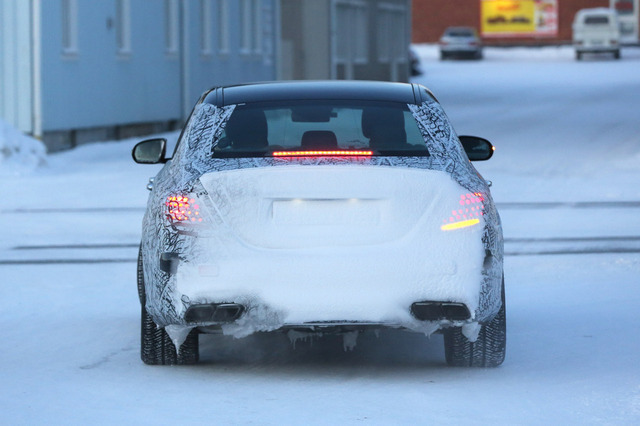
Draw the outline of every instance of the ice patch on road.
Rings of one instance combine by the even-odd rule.
[[[39,166],[46,164],[46,149],[43,143],[33,138],[27,136],[7,123],[0,119],[0,176],[18,176],[30,173]]]

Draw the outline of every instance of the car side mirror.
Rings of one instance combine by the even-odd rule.
[[[165,158],[166,150],[167,140],[163,138],[155,138],[142,141],[135,145],[132,151],[132,156],[135,162],[141,164],[151,164],[166,163],[167,159]]]
[[[459,139],[470,161],[482,161],[490,159],[494,153],[495,147],[487,140],[483,138],[472,136],[459,136]]]

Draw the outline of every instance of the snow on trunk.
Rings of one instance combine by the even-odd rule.
[[[200,178],[211,199],[200,208],[205,219],[200,237],[190,241],[193,261],[178,266],[176,291],[186,300],[196,303],[239,303],[247,307],[247,313],[235,323],[224,327],[224,332],[239,337],[261,330],[272,330],[281,326],[330,321],[384,323],[410,328],[425,327],[410,315],[409,308],[413,302],[428,300],[464,302],[473,313],[478,306],[484,250],[482,242],[483,220],[481,214],[476,226],[453,231],[442,231],[442,227],[467,191],[444,172],[420,169],[372,167],[357,165],[242,169],[208,174]]]

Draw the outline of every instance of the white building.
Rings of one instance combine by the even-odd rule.
[[[178,128],[202,92],[212,86],[278,79],[365,79],[408,81],[407,59],[410,36],[410,0],[33,0],[0,0],[0,117],[24,132],[42,139],[51,152],[91,141],[115,139]]]

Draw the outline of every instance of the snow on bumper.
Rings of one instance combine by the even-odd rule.
[[[291,325],[326,322],[378,324],[412,329],[429,333],[439,327],[415,319],[410,312],[411,303],[423,301],[446,301],[466,304],[474,320],[481,293],[485,248],[482,241],[484,222],[483,216],[473,214],[473,223],[463,228],[443,231],[443,223],[463,221],[471,208],[481,208],[479,203],[466,202],[468,193],[446,173],[432,170],[359,166],[342,166],[261,168],[224,171],[204,175],[200,180],[207,193],[202,210],[207,224],[197,235],[179,235],[180,245],[159,248],[168,252],[178,247],[176,268],[169,279],[171,292],[151,292],[162,297],[147,304],[151,312],[159,305],[171,303],[171,324],[194,327],[184,319],[185,311],[194,304],[239,303],[246,309],[239,320],[223,327],[225,333],[242,336],[261,330],[268,331]]]

